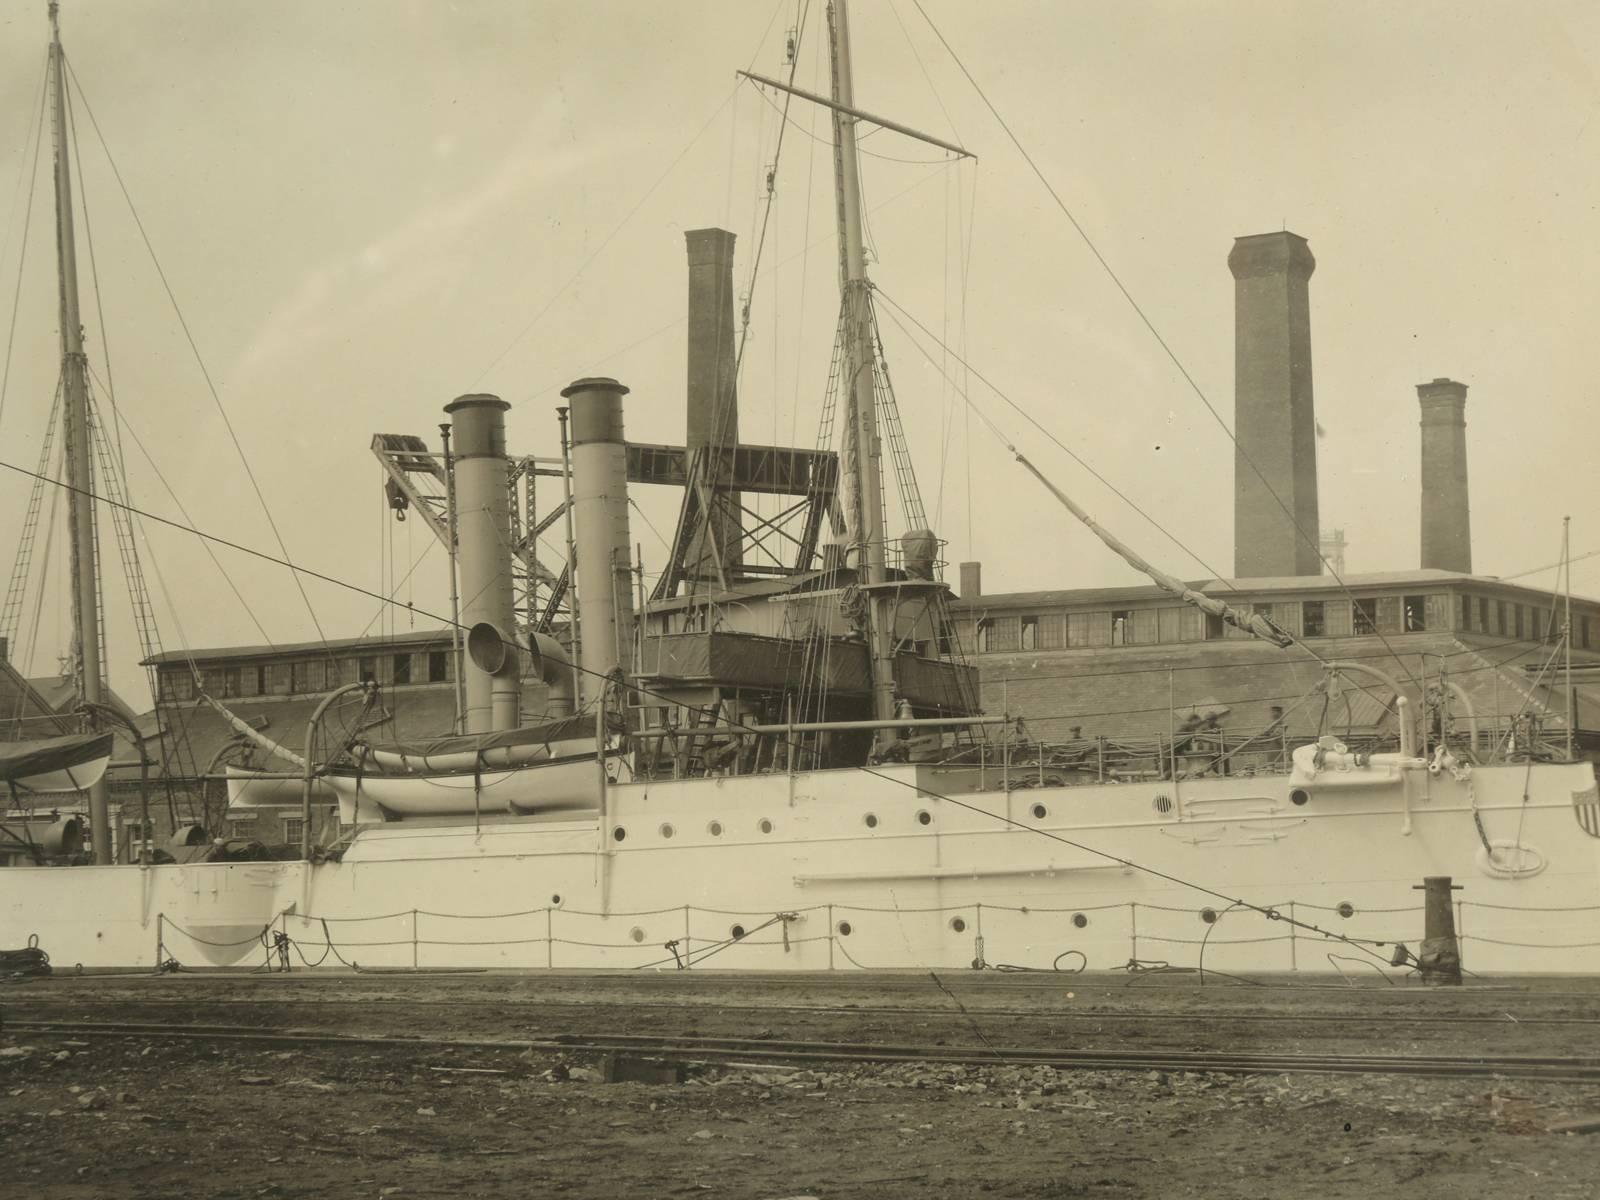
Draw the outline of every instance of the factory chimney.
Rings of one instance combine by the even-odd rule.
[[[736,379],[733,270],[735,233],[711,227],[685,232],[689,268],[686,444],[692,461],[697,451],[705,453],[707,477],[726,485],[732,475],[733,455],[739,443]],[[731,578],[739,569],[742,525],[739,494],[719,488],[709,490],[713,511],[708,522],[712,538],[701,535],[688,566],[689,574],[708,581],[719,578],[715,559],[720,555],[723,574]]]
[[[560,393],[571,403],[572,509],[575,525],[580,641],[580,692],[585,702],[599,695],[605,678],[619,666],[630,668],[634,618],[627,491],[627,468],[622,399],[630,389],[611,378],[586,378],[575,381]]]
[[[1237,238],[1227,261],[1235,280],[1236,359],[1235,402],[1235,577],[1320,575],[1319,526],[1308,285],[1316,263],[1305,239],[1286,231]]]
[[[466,672],[466,732],[477,733],[516,728],[519,722],[520,674],[515,638],[513,586],[509,547],[511,537],[504,415],[511,405],[494,395],[468,393],[444,406],[452,421],[453,460],[461,624],[468,629],[469,668]]]
[[[1421,567],[1472,573],[1468,475],[1464,411],[1467,386],[1443,377],[1417,386],[1421,415]]]

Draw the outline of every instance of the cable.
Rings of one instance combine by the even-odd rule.
[[[705,122],[600,244],[511,340],[509,344],[476,376],[474,387],[500,364],[579,279],[625,227],[717,119],[740,90],[736,82],[726,96]]]
[[[20,298],[37,177],[38,160],[41,146],[49,72],[49,54],[47,51],[44,77],[40,87],[40,102],[37,126],[35,131],[33,161],[27,177],[29,181],[28,197],[19,247],[19,259],[16,284],[13,297],[13,308],[9,325],[3,376],[0,374],[0,418],[3,418],[11,368],[17,318],[20,305]]]
[[[244,452],[213,380],[169,282],[98,124],[87,97],[70,64],[63,52],[62,60],[90,118],[91,123],[138,230],[208,389],[284,559],[289,560],[289,552],[247,456]],[[325,651],[331,659],[331,652],[327,651],[327,638],[297,574],[295,582]]]
[[[973,88],[1104,271],[1233,445],[1237,454],[1257,476],[1289,521],[1299,537],[1313,548],[1330,577],[1354,599],[1339,574],[1321,553],[1320,539],[1308,535],[1266,476],[1244,449],[1197,382],[1102,254],[1083,226],[1068,207],[923,8],[919,0],[912,2]],[[1395,661],[1413,684],[1417,682],[1402,658],[1391,648]],[[1387,645],[1387,640],[1380,631],[1377,635]]]

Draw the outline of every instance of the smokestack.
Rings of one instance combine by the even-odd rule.
[[[571,402],[572,506],[575,526],[580,638],[581,691],[585,700],[600,694],[605,677],[618,667],[630,665],[634,621],[622,398],[630,389],[611,378],[582,378],[560,393]]]
[[[964,600],[972,600],[981,595],[981,562],[964,562],[959,564],[960,598]]]
[[[739,443],[735,363],[733,262],[735,233],[713,228],[685,232],[689,268],[686,444],[692,458],[697,449],[707,451],[717,478],[726,481],[732,472],[732,453]],[[715,556],[720,553],[724,574],[735,575],[740,561],[740,496],[724,492],[725,503],[713,497],[716,510],[709,522],[717,550],[704,536],[700,541],[697,560],[689,564],[689,573],[716,580]]]
[[[458,397],[443,409],[451,416],[457,537],[457,566],[461,604],[459,621],[469,629],[486,622],[510,640],[514,631],[514,599],[509,545],[511,537],[504,417],[510,405],[495,395],[469,394]],[[470,659],[466,675],[466,732],[476,733],[517,727],[515,704],[508,705],[503,684],[497,718],[495,677],[508,668],[502,660],[491,670]],[[505,652],[515,654],[514,641]]]
[[[1235,280],[1236,348],[1235,577],[1320,575],[1318,505],[1308,284],[1316,263],[1305,239],[1286,231],[1237,238],[1227,261]]]
[[[1421,415],[1421,567],[1472,573],[1468,475],[1464,411],[1467,386],[1443,377],[1417,386]]]

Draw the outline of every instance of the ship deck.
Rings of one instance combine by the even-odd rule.
[[[112,1191],[122,1195],[827,1196],[1116,1195],[1259,1195],[1488,1194],[1586,1195],[1594,1143],[1549,1132],[1561,1122],[1600,1112],[1600,1059],[1588,1058],[1600,1016],[1600,979],[1569,977],[1471,979],[1458,989],[1340,975],[1241,978],[1213,973],[895,972],[766,975],[717,971],[378,973],[302,969],[285,973],[70,974],[13,985],[0,999],[0,1127],[12,1172],[38,1197]],[[620,1069],[659,1058],[667,1082],[602,1082],[606,1049],[620,1052]]]

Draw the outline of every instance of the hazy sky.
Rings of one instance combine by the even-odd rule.
[[[739,234],[736,280],[745,290],[779,117],[736,68],[776,75],[805,1],[716,3],[66,0],[66,51],[293,558],[317,570],[382,589],[390,547],[400,575],[428,544],[424,526],[385,522],[372,432],[435,433],[442,405],[461,391],[492,390],[510,400],[513,449],[552,454],[558,388],[582,374],[612,374],[630,385],[627,430],[635,440],[682,440],[686,229],[719,224]],[[1592,3],[922,3],[931,17],[1222,416],[1232,420],[1232,282],[1225,261],[1234,236],[1287,228],[1308,238],[1318,262],[1311,289],[1322,523],[1346,529],[1351,572],[1417,565],[1417,382],[1445,375],[1467,382],[1475,563],[1481,573],[1516,573],[1557,559],[1562,514],[1572,514],[1574,553],[1600,548],[1593,461],[1600,234],[1600,12]],[[1194,555],[1164,538],[972,380],[968,391],[1067,491],[1169,569],[1190,578],[1231,570],[1233,449],[963,78],[911,0],[858,0],[853,9],[858,105],[969,146],[981,161],[955,166],[932,148],[883,131],[864,141],[874,282],[1137,502]],[[198,526],[267,551],[275,542],[79,101],[77,124],[105,318],[97,316],[87,244],[79,244],[91,354],[102,380],[107,345],[121,410]],[[1011,463],[931,361],[887,318],[883,332],[925,503],[952,561],[980,558],[993,591],[1132,582],[1132,577]],[[798,103],[786,138],[740,391],[744,440],[814,443],[837,309],[827,122]],[[34,466],[58,366],[48,149],[40,163],[0,439],[0,460]],[[0,303],[11,319],[48,22],[41,1],[6,5],[0,35]],[[168,648],[256,642],[261,636],[192,537],[150,527],[148,571]],[[273,642],[314,637],[312,621],[283,570],[218,552]],[[107,579],[113,685],[145,701],[120,573]],[[313,581],[307,591],[329,636],[360,634],[378,604]],[[66,586],[45,586],[33,670],[46,674],[66,641]],[[0,471],[0,560],[9,565],[28,492],[27,481]],[[132,442],[125,446],[134,501],[165,516],[178,510]],[[446,612],[443,553],[433,551],[401,597]],[[822,6],[811,4],[802,33],[799,85],[827,90],[817,55]],[[655,528],[670,533],[675,496],[639,496]],[[1575,588],[1600,594],[1600,556],[1574,566]],[[636,519],[648,569],[660,565],[662,544]]]

